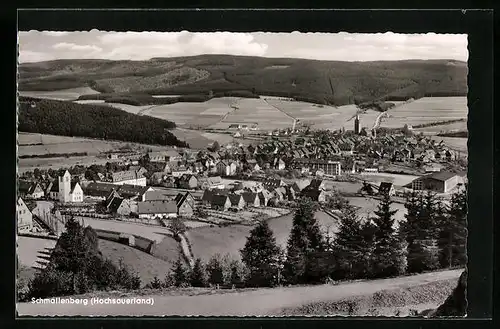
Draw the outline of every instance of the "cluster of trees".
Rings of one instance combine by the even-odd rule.
[[[172,145],[183,147],[190,147],[187,143],[180,140],[168,130],[175,128],[175,123],[160,119],[147,116],[140,116],[107,106],[94,105],[52,100],[39,100],[31,98],[20,98],[24,102],[19,111],[19,131],[35,133],[50,134],[68,136],[75,136],[104,139],[126,141],[147,144]],[[35,101],[36,107],[32,109],[26,102]]]
[[[51,255],[49,263],[46,268],[36,273],[35,277],[29,282],[27,290],[18,292],[19,301],[29,300],[33,298],[43,298],[86,293],[94,290],[138,289],[141,284],[140,278],[121,264],[117,267],[111,260],[103,258],[98,247],[98,238],[96,232],[90,227],[83,228],[75,219],[69,218],[66,224],[66,230],[60,237]]]
[[[413,128],[423,128],[436,126],[443,125],[452,124],[450,123],[464,122],[467,120],[465,119],[454,119],[450,120],[446,120],[433,122],[415,125],[414,124]]]
[[[453,132],[441,133],[436,136],[445,137],[451,137],[464,138],[468,138],[468,131],[459,131],[457,132]]]
[[[208,262],[204,263],[200,258],[196,259],[192,268],[186,265],[185,261],[179,257],[175,263],[171,272],[167,274],[163,280],[156,277],[146,285],[146,288],[156,289],[172,287],[218,287],[222,288],[227,287],[232,287],[239,288],[244,287],[245,279],[248,275],[246,269],[240,261],[232,260],[227,256],[223,257],[219,255],[214,255]]]
[[[89,154],[86,152],[74,152],[70,153],[53,153],[41,154],[21,155],[17,156],[21,159],[26,158],[46,158],[65,157],[88,156],[87,155]]]
[[[362,109],[372,109],[380,112],[384,112],[394,107],[395,105],[394,103],[381,101],[371,101],[373,102],[369,102],[358,104],[358,107]]]

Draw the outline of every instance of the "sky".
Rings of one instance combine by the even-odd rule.
[[[83,32],[32,31],[19,32],[18,38],[20,63],[45,61],[59,59],[100,59],[123,60],[146,60],[156,57],[170,57],[206,54],[224,54],[271,57],[303,58],[307,59],[349,61],[397,60],[410,59],[452,59],[466,61],[468,57],[467,42],[467,34],[397,34],[389,32],[382,34],[324,33],[265,33],[261,32],[249,33],[217,32],[210,33],[200,32],[110,32],[94,30]]]

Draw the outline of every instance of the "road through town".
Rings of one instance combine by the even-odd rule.
[[[348,283],[336,285],[302,286],[296,287],[249,290],[216,294],[209,294],[193,296],[180,295],[170,296],[153,295],[136,297],[154,298],[154,305],[142,304],[135,304],[121,305],[114,304],[95,305],[51,304],[18,303],[17,308],[19,316],[27,315],[38,316],[167,316],[265,316],[284,308],[305,305],[310,303],[332,301],[372,294],[382,290],[389,290],[419,286],[427,283],[458,279],[463,270],[450,270],[389,279]]]

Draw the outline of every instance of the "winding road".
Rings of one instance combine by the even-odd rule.
[[[98,306],[92,306],[89,301],[88,306],[73,304],[37,304],[29,302],[17,304],[18,315],[45,316],[165,316],[171,315],[186,316],[263,316],[272,314],[284,308],[299,306],[317,302],[329,302],[354,297],[372,294],[382,290],[391,290],[418,286],[433,282],[452,280],[458,280],[462,270],[449,270],[403,277],[332,285],[307,286],[283,288],[265,288],[253,290],[220,292],[219,294],[207,294],[194,296],[180,295],[169,296],[165,295],[137,296],[143,298],[154,298],[154,305],[140,304],[102,304]]]

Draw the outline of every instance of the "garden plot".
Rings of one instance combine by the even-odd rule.
[[[19,96],[32,97],[37,98],[59,100],[76,100],[79,96],[83,95],[96,94],[100,93],[88,87],[81,87],[79,88],[75,88],[53,91],[19,91]]]
[[[466,119],[468,114],[467,99],[466,97],[425,97],[412,102],[401,105],[387,111],[389,117],[383,119],[381,123],[381,127],[396,128],[402,127],[406,124],[414,126],[415,125],[449,120],[462,119]]]
[[[460,121],[462,122],[457,122],[444,125],[440,125],[414,129],[415,132],[422,132],[425,134],[436,134],[445,132],[458,131],[466,131],[468,130],[467,125],[467,121]]]

